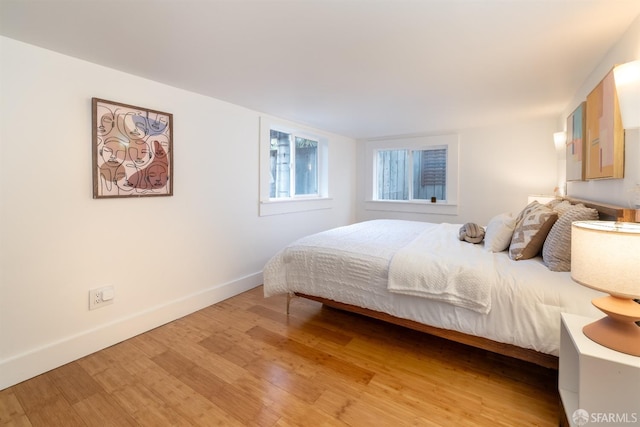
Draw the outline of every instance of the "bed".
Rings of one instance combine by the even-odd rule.
[[[492,252],[485,248],[485,243],[473,244],[459,238],[461,224],[433,223],[389,219],[366,221],[326,231],[299,239],[280,251],[266,264],[263,272],[265,297],[287,293],[287,314],[291,298],[295,296],[311,299],[332,307],[361,314],[544,366],[557,369],[560,331],[560,312],[566,312],[597,318],[603,315],[589,302],[602,293],[574,283],[568,271],[551,271],[548,259],[538,255],[516,261],[510,250]],[[603,220],[635,221],[635,211],[616,206],[581,200],[565,199],[560,206],[587,207]],[[564,214],[560,209],[544,235],[543,240],[552,235]],[[521,217],[531,203],[513,220],[523,222]]]

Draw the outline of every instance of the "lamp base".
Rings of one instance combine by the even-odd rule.
[[[636,325],[636,321],[640,320],[640,305],[629,299],[624,299],[611,296],[599,298],[592,300],[592,304],[607,314],[607,316],[599,320],[587,325],[583,329],[583,333],[593,341],[604,346],[617,351],[635,356],[640,356],[640,326]]]

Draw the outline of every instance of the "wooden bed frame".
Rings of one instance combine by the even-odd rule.
[[[581,203],[590,208],[598,210],[601,220],[609,220],[623,222],[640,222],[640,210],[628,208],[616,205],[602,203],[586,200],[567,197],[563,199],[570,201],[573,204]]]
[[[291,299],[295,296],[319,302],[330,307],[351,312],[430,334],[436,336],[496,353],[536,364],[551,369],[558,370],[558,357],[533,350],[519,347],[511,344],[501,343],[485,338],[427,325],[414,321],[400,318],[384,313],[320,297],[299,293],[289,293],[287,300],[286,312],[289,313]],[[573,198],[564,198],[574,204],[581,203],[588,207],[598,210],[601,220],[608,220],[626,222],[640,222],[640,210],[631,209],[620,206]]]

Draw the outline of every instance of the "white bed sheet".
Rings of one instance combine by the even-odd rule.
[[[374,310],[437,327],[482,337],[557,356],[559,351],[560,329],[560,313],[565,312],[596,318],[604,316],[589,301],[604,294],[574,283],[568,272],[550,272],[540,258],[518,261],[509,260],[507,252],[491,254],[498,278],[490,291],[491,310],[484,314],[450,304],[421,297],[392,293],[387,290],[389,265],[395,253],[412,242],[434,223],[398,220],[374,220],[337,228],[302,238],[283,249],[266,264],[264,270],[264,293],[266,297],[291,292],[299,292]],[[484,251],[481,243],[472,247],[477,251]]]

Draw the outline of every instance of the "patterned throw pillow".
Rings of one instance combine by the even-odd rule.
[[[509,257],[514,260],[523,260],[535,257],[540,251],[551,228],[558,218],[558,214],[551,209],[534,201],[528,205],[518,214],[516,225],[509,248]]]
[[[543,262],[551,271],[571,271],[571,225],[573,221],[596,220],[599,218],[598,211],[594,209],[588,208],[580,204],[571,207],[571,209],[562,212],[550,231],[544,243],[542,252]]]

